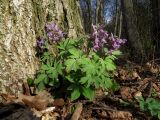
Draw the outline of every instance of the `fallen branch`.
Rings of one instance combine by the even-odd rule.
[[[77,103],[76,108],[71,118],[71,120],[78,120],[82,111],[83,107],[82,103]]]

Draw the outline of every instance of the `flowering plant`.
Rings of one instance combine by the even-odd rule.
[[[46,25],[46,31],[48,38],[48,42],[44,39],[40,39],[36,42],[39,49],[47,48],[47,50],[43,52],[42,57],[42,64],[38,73],[37,77],[34,82],[38,87],[40,89],[45,89],[46,86],[52,86],[53,91],[59,95],[63,93],[70,96],[71,100],[75,100],[82,96],[91,100],[93,100],[94,96],[94,92],[96,88],[101,88],[105,89],[110,90],[110,89],[115,90],[117,84],[112,80],[113,72],[116,68],[116,66],[113,61],[116,59],[116,56],[120,55],[121,51],[117,51],[120,46],[126,42],[114,37],[106,31],[101,27],[93,26],[93,31],[88,47],[89,47],[88,51],[83,50],[86,37],[79,38],[73,39],[70,38],[66,39],[62,39],[64,34],[58,27],[55,23],[50,23]],[[58,55],[53,55],[49,52],[49,48],[46,47],[46,45],[50,40],[54,45],[56,42],[56,47],[58,51]],[[99,52],[103,53],[105,54],[99,54]]]

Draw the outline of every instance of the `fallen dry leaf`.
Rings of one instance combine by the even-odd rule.
[[[135,98],[142,97],[142,93],[139,91],[137,91],[134,95]]]
[[[48,91],[41,91],[43,92],[38,92],[40,93],[35,96],[29,96],[21,94],[20,94],[18,99],[20,100],[25,104],[33,108],[36,108],[38,110],[43,110],[47,108],[45,107],[47,107],[49,103],[53,103],[53,100],[49,94],[49,93],[46,92]]]
[[[133,98],[131,94],[131,88],[129,87],[123,87],[120,89],[120,93],[122,97],[122,99],[126,100],[130,100],[129,101]]]
[[[136,79],[141,80],[141,78],[136,71],[133,71],[132,74],[133,78],[131,79]]]
[[[0,94],[0,95],[3,99],[5,103],[8,103],[13,101],[17,99],[15,95],[5,94],[4,93]],[[2,102],[2,101],[1,100],[1,102]]]
[[[42,116],[42,120],[57,120],[57,117],[59,116],[54,115],[46,114]]]
[[[108,114],[109,114],[111,119],[114,120],[133,120],[133,117],[131,113],[130,112],[122,111],[114,111],[110,112],[109,110]]]
[[[55,106],[59,106],[60,107],[64,105],[65,104],[64,99],[60,98],[61,99],[54,99],[53,104]]]

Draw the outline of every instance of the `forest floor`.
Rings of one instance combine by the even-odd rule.
[[[119,90],[113,93],[104,91],[101,89],[97,90],[95,99],[92,102],[87,100],[79,100],[73,103],[68,100],[60,99],[54,99],[54,101],[46,91],[35,96],[31,96],[28,89],[33,89],[24,84],[24,88],[26,89],[26,93],[19,96],[18,98],[12,95],[4,94],[0,95],[4,98],[3,105],[0,105],[0,120],[7,119],[12,120],[17,119],[22,120],[22,114],[19,112],[21,111],[24,114],[27,110],[26,115],[30,115],[33,119],[37,119],[29,114],[33,114],[40,117],[44,120],[154,120],[158,119],[157,116],[152,117],[150,112],[156,112],[152,106],[160,106],[160,101],[159,104],[153,102],[151,106],[145,101],[154,100],[160,100],[160,60],[150,61],[144,64],[137,64],[132,62],[128,60],[119,60],[121,61],[118,65],[117,71],[115,73],[115,79],[120,86]],[[141,106],[138,101],[138,97],[145,99],[141,100]],[[27,117],[23,117],[24,120],[27,120],[31,119]],[[26,105],[18,105],[20,101]],[[49,107],[46,106],[50,103]],[[15,104],[10,104],[14,102]],[[20,111],[18,109],[21,109]],[[9,117],[6,116],[11,116]]]

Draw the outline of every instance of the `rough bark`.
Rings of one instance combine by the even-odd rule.
[[[119,12],[118,7],[118,0],[116,0],[116,4],[115,2],[116,6],[115,4],[116,8],[116,12],[115,21],[114,31],[114,35],[118,34],[117,33],[118,21]]]
[[[128,35],[129,43],[130,41],[131,46],[133,49],[132,53],[133,53],[138,56],[141,57],[139,56],[143,56],[144,53],[143,50],[139,35],[136,25],[135,15],[134,13],[132,0],[121,0],[122,10],[125,22],[126,31]]]
[[[47,21],[55,21],[63,30],[67,32],[69,37],[76,37],[83,33],[83,29],[79,13],[79,2],[76,0],[0,0],[0,93],[5,92],[16,94],[22,89],[22,82],[26,80],[28,76],[29,77],[33,77],[35,73],[38,68],[39,63],[37,58],[35,57],[36,51],[35,52],[36,38],[39,36],[43,36],[44,32],[44,27]]]
[[[83,24],[85,31],[85,33],[90,33],[91,32],[92,18],[92,11],[91,13],[92,9],[91,4],[91,0],[81,0],[81,7],[82,13],[81,13],[83,20]]]
[[[104,22],[104,0],[97,0],[97,1],[96,5],[97,3],[96,8],[96,24],[103,24]]]
[[[120,16],[119,20],[120,18],[119,23],[120,21],[119,26],[119,30],[118,37],[120,38],[121,37],[122,29],[122,24],[123,20],[122,11],[120,9]]]
[[[151,4],[152,19],[152,37],[156,51],[156,55],[159,56],[160,56],[160,51],[159,46],[160,48],[160,1],[158,0],[150,0]]]

